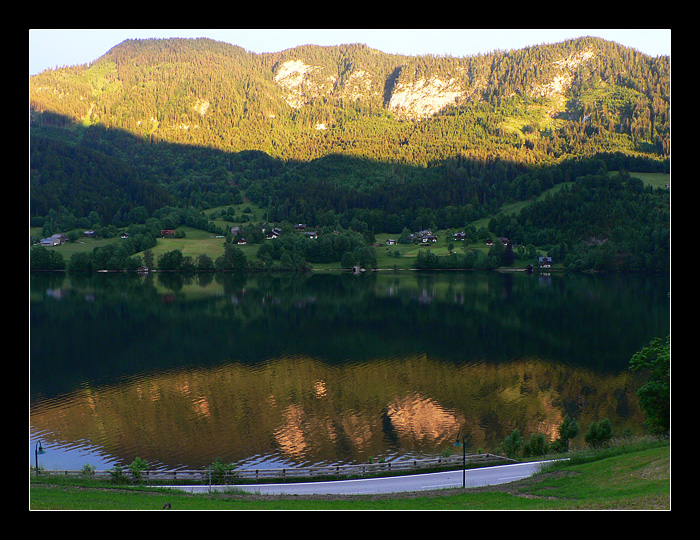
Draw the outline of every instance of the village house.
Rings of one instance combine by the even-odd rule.
[[[281,235],[282,232],[280,228],[274,228],[270,231],[266,231],[266,238],[268,239],[272,239],[276,238]]]
[[[437,242],[438,238],[437,236],[433,234],[430,230],[421,230],[417,235],[417,236],[421,243],[426,244],[429,242]]]
[[[544,256],[542,256],[538,258],[540,268],[547,268],[551,267],[551,265],[552,261],[550,257]]]
[[[170,237],[174,236],[174,230],[166,229],[159,231],[161,232],[161,236],[166,237]]]
[[[42,238],[39,243],[43,246],[55,246],[63,244],[67,241],[67,237],[63,234],[58,233],[46,238]]]
[[[463,232],[454,233],[453,236],[454,240],[464,241],[466,238],[466,233],[462,231]]]

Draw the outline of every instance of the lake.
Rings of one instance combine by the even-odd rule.
[[[466,436],[469,452],[492,452],[516,426],[525,438],[540,432],[553,439],[565,414],[578,420],[583,434],[591,422],[609,417],[615,434],[642,434],[644,418],[635,394],[644,378],[627,370],[631,356],[653,338],[670,334],[669,278],[656,276],[474,272],[374,272],[362,274],[320,272],[288,275],[177,274],[95,274],[75,277],[59,273],[30,275],[30,463],[39,440],[47,453],[39,457],[42,468],[81,469],[86,463],[103,470],[131,463],[137,456],[148,461],[153,469],[205,468],[217,458],[244,468],[271,468],[421,458],[450,450],[459,432]]]

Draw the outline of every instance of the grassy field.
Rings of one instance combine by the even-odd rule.
[[[419,252],[429,250],[439,256],[445,256],[449,254],[447,245],[452,239],[452,231],[436,231],[439,241],[427,247],[415,244],[386,246],[385,241],[389,238],[397,238],[397,235],[383,234],[376,234],[376,240],[379,246],[375,247],[379,269],[411,269]],[[206,254],[213,260],[224,254],[225,239],[213,237],[210,233],[182,225],[178,230],[185,233],[185,238],[158,238],[156,246],[151,249],[156,260],[165,253],[175,250],[180,250],[184,256],[189,256],[195,259],[201,254]],[[73,254],[82,251],[91,252],[94,248],[121,241],[118,237],[109,239],[100,239],[82,238],[78,241],[48,248],[58,250],[67,263]],[[453,242],[455,251],[461,254],[465,253],[462,248],[472,249],[484,255],[488,253],[488,247],[482,242],[465,246],[463,242]],[[257,256],[259,244],[238,245],[249,260],[254,260]],[[314,269],[341,269],[339,262],[328,264],[314,264]],[[40,231],[31,231],[35,237],[40,237]]]
[[[670,510],[670,443],[656,443],[619,452],[587,453],[584,458],[573,458],[571,463],[564,463],[525,480],[486,488],[451,489],[425,493],[364,496],[259,496],[234,492],[222,494],[193,495],[172,490],[144,487],[130,489],[111,487],[107,484],[92,487],[88,484],[61,479],[39,481],[32,479],[30,486],[30,510],[159,510],[168,501],[174,510],[556,510],[625,510]]]
[[[669,173],[649,173],[631,172],[630,175],[634,177],[640,178],[645,184],[653,186],[654,188],[670,186],[671,181]]]
[[[465,249],[476,251],[480,257],[488,255],[489,247],[482,242],[466,245],[462,242],[456,241],[452,242],[452,234],[458,230],[440,230],[435,232],[439,241],[428,246],[395,244],[390,246],[385,244],[388,238],[399,239],[397,234],[376,233],[376,249],[378,268],[405,270],[413,268],[415,259],[420,251],[428,250],[439,256],[449,255],[448,243],[453,242],[456,253],[463,254]],[[178,248],[184,256],[195,258],[204,253],[214,260],[224,254],[224,239],[214,237],[211,233],[186,226],[180,226],[177,230],[185,233],[185,238],[157,238],[157,244],[152,250],[157,260],[160,255]],[[78,231],[81,237],[78,241],[51,248],[59,251],[67,263],[75,252],[91,251],[95,248],[119,241],[119,238],[101,239],[82,238],[82,231]],[[517,214],[522,208],[563,188],[572,183],[563,183],[557,185],[530,201],[523,201],[504,206],[498,212],[504,215]],[[233,206],[235,216],[246,215],[249,222],[256,223],[263,220],[264,210],[246,203]],[[663,187],[670,183],[670,175],[663,173],[630,173],[655,187]],[[205,213],[215,224],[226,229],[243,223],[226,221],[220,218],[220,211],[228,207],[208,209]],[[256,258],[259,245],[251,244],[238,246],[251,261]],[[314,265],[315,270],[340,269],[339,263]],[[471,223],[477,230],[487,226],[490,218],[486,217]],[[41,238],[41,228],[30,228],[30,235],[34,238]],[[518,260],[517,265],[522,267],[536,263],[536,259],[531,260]],[[541,255],[548,254],[542,251]]]

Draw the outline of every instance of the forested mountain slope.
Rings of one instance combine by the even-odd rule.
[[[670,58],[653,58],[611,42],[591,38],[462,58],[389,55],[360,44],[326,47],[308,45],[276,53],[254,54],[236,46],[205,39],[128,40],[90,64],[45,71],[30,78],[30,191],[32,216],[41,221],[85,217],[123,226],[133,208],[144,207],[149,215],[166,207],[191,206],[199,209],[235,203],[243,196],[267,209],[269,220],[312,223],[359,220],[375,229],[395,232],[415,224],[421,215],[427,222],[447,213],[455,227],[491,214],[507,202],[530,199],[556,183],[610,170],[667,171],[670,151]]]
[[[362,45],[331,47],[305,46],[277,53],[255,55],[235,46],[204,39],[133,40],[123,42],[90,65],[43,72],[32,78],[30,99],[33,111],[50,111],[82,124],[121,128],[147,140],[201,145],[226,151],[259,150],[280,159],[311,160],[334,151],[384,161],[424,165],[439,160],[497,154],[501,159],[527,163],[568,154],[578,155],[620,150],[658,156],[669,155],[670,66],[668,57],[652,58],[610,42],[589,38],[557,44],[462,58],[426,56],[408,57],[385,54]]]

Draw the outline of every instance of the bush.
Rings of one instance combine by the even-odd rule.
[[[610,420],[606,418],[602,418],[598,423],[594,422],[590,425],[585,437],[585,441],[592,447],[597,448],[608,446],[609,442],[612,437],[612,426]]]
[[[580,429],[579,424],[574,420],[569,417],[569,415],[566,415],[558,429],[559,433],[559,438],[553,443],[553,449],[558,452],[563,453],[568,452],[569,448],[569,441],[579,434]]]
[[[514,457],[520,449],[523,443],[523,440],[519,431],[516,427],[505,439],[502,445],[504,451],[507,457]]]
[[[149,468],[149,463],[137,456],[132,463],[128,465],[130,471],[134,480],[137,481],[141,479],[141,473]]]
[[[94,476],[96,468],[96,467],[89,464],[85,464],[82,469],[81,471],[81,475],[85,477],[90,477]]]
[[[128,481],[127,477],[124,474],[123,467],[119,466],[115,466],[111,471],[110,469],[111,480],[113,483],[120,484],[127,483]]]
[[[50,250],[42,246],[32,247],[30,251],[30,270],[64,270],[66,265],[61,253],[56,251]]]
[[[523,450],[523,457],[527,457],[542,456],[546,455],[549,451],[549,445],[545,438],[544,434],[533,434],[528,442],[524,445]]]
[[[214,484],[220,484],[225,483],[226,475],[231,473],[235,469],[236,465],[233,463],[223,463],[220,458],[217,457],[215,461],[209,466],[211,482]]]

